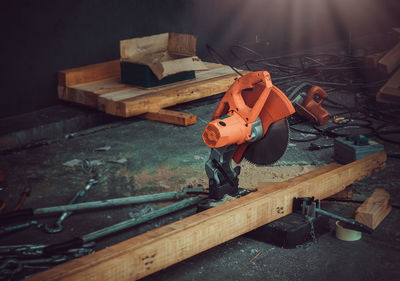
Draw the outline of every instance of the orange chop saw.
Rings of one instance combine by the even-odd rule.
[[[234,195],[238,194],[238,176],[240,172],[240,166],[232,168],[231,159],[240,164],[243,158],[257,165],[268,165],[276,161],[285,153],[289,140],[289,129],[286,117],[296,112],[292,104],[283,92],[272,84],[269,73],[265,71],[257,71],[245,75],[236,80],[224,95],[211,120],[206,127],[202,136],[207,146],[211,147],[211,153],[205,167],[209,182],[210,199],[220,200],[225,194]]]

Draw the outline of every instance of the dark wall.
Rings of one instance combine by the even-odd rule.
[[[119,40],[171,31],[195,34],[198,38],[198,52],[201,57],[206,55],[204,44],[209,43],[218,49],[235,43],[254,42],[257,34],[259,40],[268,40],[271,48],[289,51],[345,38],[348,30],[352,30],[354,36],[387,31],[390,27],[399,23],[399,1],[394,0],[218,0],[60,0],[16,0],[2,2],[0,10],[1,52],[1,94],[0,117],[18,114],[57,104],[56,83],[56,74],[58,70],[119,58]]]

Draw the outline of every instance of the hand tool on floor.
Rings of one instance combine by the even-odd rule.
[[[326,109],[322,107],[322,104],[327,97],[328,99],[328,95],[320,86],[313,86],[310,88],[311,85],[307,83],[302,83],[293,91],[289,98],[292,102],[298,114],[304,117],[321,126],[326,124],[330,118],[330,114]],[[308,93],[301,91],[307,88],[309,88],[307,92]]]
[[[320,204],[320,200],[314,200],[314,197],[303,197],[301,198],[294,198],[293,203],[293,212],[300,212],[304,215],[312,219],[316,218],[318,214],[332,218],[343,222],[343,227],[354,230],[371,234],[374,230],[365,225],[354,220],[343,217],[332,213],[325,210],[321,209]]]
[[[30,187],[26,187],[22,193],[21,192],[20,198],[17,204],[14,208],[13,211],[16,211],[20,209],[25,201],[29,196],[31,192],[31,188]]]
[[[42,250],[48,245],[38,244],[37,245],[31,244],[0,246],[0,280],[9,280],[17,273],[19,273],[25,269],[29,269],[29,274],[33,273],[32,271],[47,269],[57,264],[93,253],[94,251],[95,242],[85,243],[80,248],[71,248],[55,253],[48,255]]]
[[[22,193],[21,192],[20,198],[18,202],[14,208],[13,211],[16,211],[20,209],[27,198],[29,197],[31,190],[29,187],[26,187]],[[0,200],[0,213],[6,208],[7,204],[2,200]]]
[[[39,269],[45,269],[49,268],[53,265],[58,264],[64,262],[68,260],[67,256],[62,255],[52,256],[52,257],[36,259],[8,259],[3,262],[0,266],[0,279],[5,281],[5,278],[11,279],[16,273],[21,272],[24,268]]]
[[[57,233],[62,231],[63,229],[62,223],[68,216],[72,214],[72,212],[66,211],[65,211],[55,223],[53,226],[51,226],[47,224],[45,225],[44,230],[48,233]],[[71,205],[78,201],[79,200],[83,200],[85,197],[89,189],[94,185],[99,182],[97,178],[91,178],[86,185],[83,190],[78,191],[69,203]]]
[[[43,250],[49,245],[41,244],[22,244],[20,245],[0,246],[0,260],[11,259],[9,258],[16,259],[32,259],[36,258],[39,259],[45,257],[46,255]],[[76,248],[63,249],[63,251],[56,253],[60,255],[65,255],[71,258],[74,258],[86,255],[94,252],[94,247],[96,243],[94,241],[84,244],[80,247]]]
[[[73,204],[58,206],[41,208],[33,209],[25,209],[0,215],[0,223],[5,223],[10,221],[14,221],[19,218],[24,218],[31,217],[37,215],[65,212],[79,211],[102,208],[122,206],[125,205],[145,203],[174,199],[180,199],[184,197],[188,194],[199,193],[204,193],[204,188],[183,188],[183,191],[176,191],[152,194],[137,196],[126,197],[111,199],[97,201],[77,203]],[[1,235],[1,229],[0,232]]]
[[[15,225],[9,226],[1,226],[0,229],[0,236],[1,236],[12,233],[13,232],[21,230],[26,229],[33,225],[37,225],[38,229],[39,228],[42,226],[35,220],[33,220],[31,221]]]
[[[177,211],[197,204],[203,199],[200,197],[190,197],[169,205],[156,210],[146,214],[138,218],[133,218],[110,226],[79,237],[74,238],[68,241],[58,244],[50,245],[43,249],[45,253],[56,253],[66,249],[80,247],[84,244],[104,237],[126,229],[151,220]]]
[[[239,164],[243,158],[257,165],[268,165],[278,160],[284,153],[287,147],[289,139],[289,129],[286,117],[295,112],[292,104],[283,92],[272,84],[269,73],[264,70],[247,74],[237,79],[224,95],[215,112],[205,129],[202,136],[205,144],[211,148],[210,156],[205,165],[206,173],[209,179],[209,199],[218,200],[223,198],[225,194],[234,195],[239,193],[238,178],[240,171],[240,166],[232,168],[231,160]]]

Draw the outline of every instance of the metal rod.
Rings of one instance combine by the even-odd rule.
[[[151,202],[163,200],[174,199],[178,199],[183,197],[189,192],[185,190],[183,191],[177,191],[146,195],[129,197],[119,198],[104,200],[89,202],[78,203],[69,205],[65,205],[52,207],[40,208],[34,210],[34,214],[45,214],[61,212],[67,212],[81,210],[94,209],[98,208],[120,206],[125,205]],[[202,191],[196,189],[194,191],[198,192]]]
[[[191,197],[159,209],[152,212],[144,215],[139,218],[130,219],[116,224],[99,230],[82,236],[81,238],[84,243],[87,242],[92,241],[105,236],[134,226],[148,221],[161,216],[171,213],[190,206],[197,204],[203,198],[197,197]]]
[[[345,223],[347,228],[368,233],[372,233],[373,231],[374,230],[365,225],[354,220],[345,218],[331,213],[321,209],[317,208],[316,207],[315,211],[323,215],[336,219]]]
[[[334,214],[326,211],[322,209],[316,208],[315,211],[320,214],[325,215],[334,219],[342,221],[350,224],[354,224],[355,222],[354,220],[348,219],[341,216],[337,215]]]

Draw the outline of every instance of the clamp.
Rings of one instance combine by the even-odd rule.
[[[314,197],[302,197],[300,198],[293,198],[293,212],[297,212],[302,214],[308,218],[315,218],[319,215],[323,215],[343,222],[343,227],[354,230],[370,234],[374,231],[367,226],[354,220],[346,218],[340,216],[324,210],[320,206],[320,200],[314,200]]]

